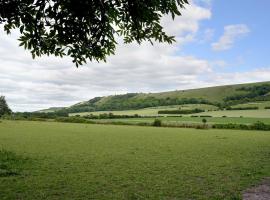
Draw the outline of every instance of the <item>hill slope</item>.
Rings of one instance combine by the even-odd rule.
[[[175,105],[192,104],[205,104],[214,105],[220,107],[224,107],[241,103],[256,101],[263,101],[270,100],[270,82],[261,82],[257,83],[249,83],[245,84],[231,85],[212,87],[195,89],[185,90],[179,90],[167,92],[155,93],[130,93],[122,95],[118,95],[102,97],[96,97],[88,101],[82,102],[69,107],[62,109],[70,113],[83,112],[97,111],[116,110],[139,109],[143,108],[159,106]]]
[[[55,112],[65,109],[65,107],[50,107],[50,108],[37,111],[35,112],[44,113],[48,113]]]

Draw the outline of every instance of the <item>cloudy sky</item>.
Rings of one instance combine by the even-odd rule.
[[[44,57],[32,60],[30,53],[18,46],[18,35],[15,30],[11,35],[5,35],[2,26],[0,32],[0,94],[5,95],[11,108],[15,111],[33,111],[54,106],[66,106],[98,96],[121,94],[129,92],[154,92],[219,85],[270,80],[270,62],[269,58],[270,46],[269,38],[270,32],[270,15],[269,10],[270,0],[228,0],[224,1],[216,0],[194,0],[183,12],[183,16],[177,18],[173,21],[168,17],[164,17],[163,22],[167,32],[176,36],[177,41],[174,45],[158,44],[152,46],[147,43],[141,45],[133,44],[125,45],[120,42],[115,55],[108,58],[107,63],[92,63],[76,68],[69,58],[60,59],[52,57]]]

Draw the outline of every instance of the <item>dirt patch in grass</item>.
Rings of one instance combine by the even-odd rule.
[[[243,194],[243,200],[270,200],[270,177],[264,180],[258,185],[254,187],[247,189]]]

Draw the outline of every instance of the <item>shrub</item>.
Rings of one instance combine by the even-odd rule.
[[[60,122],[73,123],[96,123],[94,122],[81,117],[59,117],[55,119],[56,122]]]
[[[196,108],[197,109],[189,110],[162,110],[158,111],[158,114],[191,114],[204,112],[204,110]]]
[[[260,108],[258,107],[230,107],[226,108],[226,110],[257,110]]]
[[[266,124],[265,124],[262,122],[259,121],[251,125],[241,124],[231,124],[233,123],[225,124],[215,124],[211,127],[218,129],[232,129],[249,130],[260,130],[269,131],[270,129],[270,125]]]
[[[257,122],[252,125],[251,126],[252,129],[257,130],[270,130],[270,125],[267,125],[262,122],[259,121]]]
[[[162,121],[158,119],[155,119],[153,123],[153,126],[157,127],[161,127],[162,125]]]
[[[265,109],[270,109],[270,106],[266,106]]]

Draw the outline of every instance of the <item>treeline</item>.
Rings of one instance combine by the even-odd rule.
[[[266,124],[262,122],[259,121],[255,123],[250,125],[244,124],[235,124],[231,123],[227,124],[216,124],[212,125],[212,128],[221,129],[230,129],[247,130],[257,130],[270,131],[270,125],[268,124]]]
[[[162,110],[158,111],[158,114],[192,114],[204,112],[204,110],[196,108],[197,109],[187,110],[180,110],[182,109],[176,110]]]
[[[238,94],[226,97],[225,99],[223,100],[229,104],[238,103],[243,103],[251,101],[262,101],[269,100],[270,98],[270,97],[268,94],[270,91],[270,84],[262,84],[264,85],[259,85],[248,87],[242,87],[237,89],[237,91],[241,91],[246,93],[242,94]]]
[[[58,117],[68,117],[68,112],[58,111],[56,112],[43,113],[37,112],[18,112],[6,115],[3,115],[2,118],[7,119],[21,120],[30,119],[30,120],[35,119],[54,119]]]
[[[143,117],[137,114],[131,115],[116,115],[112,113],[102,113],[104,114],[95,115],[91,114],[89,115],[83,116],[83,118],[90,119],[116,119],[131,118],[141,118]]]

